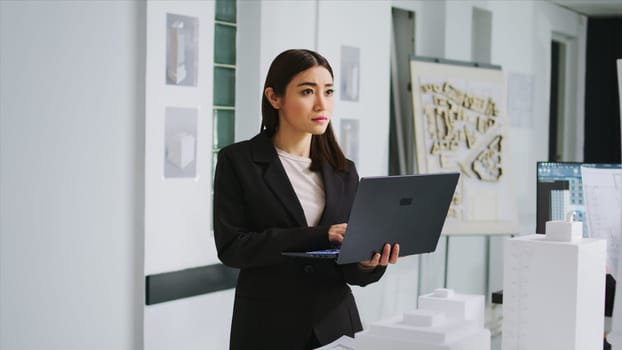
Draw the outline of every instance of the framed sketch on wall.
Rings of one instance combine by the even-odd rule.
[[[164,131],[164,142],[165,146],[164,151],[164,178],[196,178],[197,127],[198,110],[194,108],[166,107]]]
[[[340,143],[341,147],[347,158],[351,159],[356,165],[359,160],[359,119],[346,119],[344,118],[340,120]]]
[[[418,173],[460,172],[461,176],[443,230],[443,234],[491,234],[514,233],[518,231],[517,211],[512,187],[506,127],[508,122],[506,114],[503,72],[497,67],[483,68],[460,62],[439,63],[423,58],[411,59],[411,76],[417,165]]]
[[[197,86],[198,57],[198,18],[167,13],[166,30],[166,83],[170,85]]]

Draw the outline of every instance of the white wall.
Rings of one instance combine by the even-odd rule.
[[[357,167],[360,176],[386,175],[388,171],[389,127],[389,99],[391,12],[390,2],[381,1],[371,1],[356,3],[347,0],[343,1],[319,1],[318,44],[317,50],[329,60],[334,71],[336,88],[334,113],[333,114],[334,127],[336,135],[340,135],[339,121],[343,118],[359,120],[360,135],[359,156]],[[341,84],[341,46],[360,48],[359,101],[341,101],[339,85]]]
[[[446,8],[446,1],[424,1],[402,0],[393,0],[391,6],[414,12],[415,16],[415,46],[416,54],[421,56],[436,57],[443,57],[445,56]]]
[[[143,250],[144,72],[145,25],[144,4],[139,2],[82,1],[58,2],[0,1],[0,333],[0,348],[4,350],[55,349],[140,349],[142,345],[142,310],[144,290],[142,272]]]
[[[213,87],[214,1],[150,1],[147,5],[147,42],[145,106],[145,263],[145,275],[149,275],[218,263],[213,237],[209,233],[210,229],[211,199],[207,194],[211,193],[213,112],[212,107]],[[166,24],[168,14],[191,17],[198,21],[197,35],[197,82],[195,87],[170,85],[165,82],[167,29]],[[165,161],[165,121],[167,117],[174,120],[174,116],[166,115],[166,109],[170,107],[192,109],[196,114],[196,148],[195,173],[193,178],[164,178],[163,171]]]
[[[234,289],[221,291],[152,305],[145,307],[144,325],[145,329],[144,338],[144,350],[199,349],[228,349],[230,328],[234,298]]]
[[[236,43],[237,48],[236,87],[236,107],[235,140],[239,141],[251,138],[259,131],[261,119],[261,100],[263,83],[267,72],[261,71],[259,59],[262,36],[261,32],[262,2],[258,1],[239,1],[237,9],[238,17]]]

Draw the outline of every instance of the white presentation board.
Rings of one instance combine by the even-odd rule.
[[[461,172],[461,177],[444,226],[443,234],[505,234],[518,232],[517,210],[512,185],[506,127],[508,123],[506,112],[504,75],[500,69],[476,67],[466,64],[440,63],[414,59],[410,61],[417,164],[418,173]]]

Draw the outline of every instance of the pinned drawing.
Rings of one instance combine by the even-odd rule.
[[[354,163],[358,163],[359,157],[359,120],[355,119],[340,119],[340,144],[347,158],[351,159]]]
[[[343,46],[341,48],[341,82],[340,80],[341,87],[340,92],[341,100],[346,101],[359,101],[359,88],[360,66],[360,49],[355,47]]]
[[[167,25],[166,30],[167,34],[166,69],[166,82],[170,85],[197,86],[198,46],[198,18],[178,15],[168,13],[167,16]]]
[[[166,107],[165,121],[164,150],[164,178],[196,178],[197,140],[197,123],[198,109],[192,108]]]

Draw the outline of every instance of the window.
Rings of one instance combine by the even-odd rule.
[[[220,149],[234,142],[235,116],[235,89],[236,59],[236,46],[237,18],[236,0],[216,0],[215,4],[214,71],[213,106],[213,133],[212,156],[212,178],[216,167],[217,155]]]

